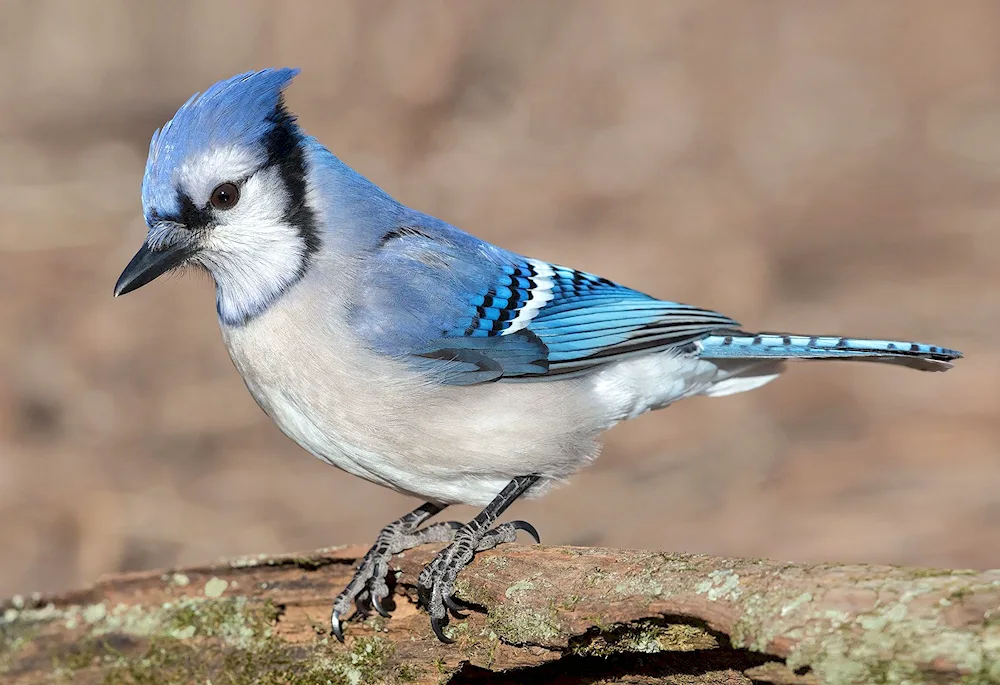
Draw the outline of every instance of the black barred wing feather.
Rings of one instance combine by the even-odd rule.
[[[548,375],[559,375],[581,371],[632,354],[685,346],[704,337],[714,331],[738,327],[737,322],[719,313],[680,303],[659,300],[593,275],[561,267],[553,267],[552,299],[533,317],[528,329],[539,337],[548,349]]]
[[[426,362],[447,362],[448,372],[438,376],[443,383],[464,384],[503,379],[518,380],[545,380],[583,372],[633,354],[683,347],[718,330],[737,328],[739,324],[724,315],[688,305],[660,300],[587,273],[534,260],[526,259],[502,267],[502,275],[489,288],[471,297],[466,314],[427,349],[416,354]]]

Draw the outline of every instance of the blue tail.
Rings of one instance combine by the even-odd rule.
[[[813,336],[767,333],[752,334],[741,331],[719,331],[701,340],[701,357],[711,359],[814,359],[868,361],[897,364],[925,371],[942,371],[952,367],[951,361],[962,357],[962,352],[942,347],[912,342],[847,338],[834,336]]]

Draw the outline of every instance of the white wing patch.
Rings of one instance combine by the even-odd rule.
[[[553,266],[543,261],[531,259],[525,261],[534,269],[536,276],[532,279],[536,286],[530,290],[528,299],[518,312],[515,318],[511,320],[510,324],[500,335],[508,335],[526,328],[539,312],[553,297],[552,291],[554,284],[553,278],[555,274]]]

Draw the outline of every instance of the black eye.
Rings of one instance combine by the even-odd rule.
[[[226,182],[218,186],[213,190],[210,201],[213,207],[217,209],[224,210],[230,209],[236,205],[239,199],[239,189],[234,183]]]

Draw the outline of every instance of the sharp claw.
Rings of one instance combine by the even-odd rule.
[[[511,526],[516,529],[526,532],[535,540],[536,544],[540,544],[540,537],[535,527],[531,524],[522,520],[516,520],[511,522]]]
[[[339,615],[335,609],[331,616],[331,624],[332,632],[341,643],[345,642]]]
[[[444,623],[443,619],[439,619],[431,616],[431,626],[434,633],[441,642],[447,644],[453,644],[454,640],[446,636],[443,631]]]
[[[371,599],[371,603],[373,607],[379,615],[385,618],[389,618],[390,616],[389,612],[384,609],[381,603],[381,599],[373,594],[372,593]]]
[[[451,612],[454,617],[458,619],[463,619],[467,617],[467,614],[463,612],[464,607],[457,601],[453,598],[449,596],[442,599],[445,605]]]

